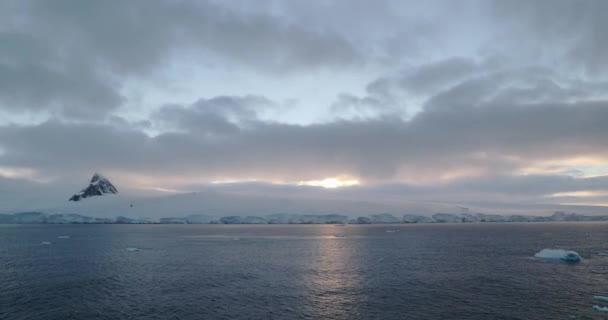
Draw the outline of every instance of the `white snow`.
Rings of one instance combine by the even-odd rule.
[[[578,253],[574,251],[558,249],[544,249],[534,255],[536,258],[547,259],[557,259],[567,261],[579,261],[582,259]]]
[[[604,312],[608,312],[608,307],[602,307],[597,305],[593,305],[593,309],[594,309],[598,311]]]
[[[593,299],[603,301],[607,301],[608,303],[608,296],[593,296]]]
[[[132,247],[127,247],[125,250],[129,252],[135,252],[140,250],[140,249]]]

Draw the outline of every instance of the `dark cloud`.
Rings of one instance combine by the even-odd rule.
[[[463,79],[475,73],[477,68],[475,61],[467,58],[459,57],[454,57],[429,64],[423,65],[415,69],[410,73],[403,76],[400,80],[400,85],[409,91],[416,93],[423,93],[434,92],[461,81]]]
[[[161,127],[169,131],[188,131],[197,132],[203,134],[233,134],[239,131],[241,126],[258,119],[258,113],[264,109],[273,107],[275,104],[271,101],[263,97],[257,96],[233,97],[235,96],[222,96],[209,99],[201,99],[188,106],[178,105],[165,105],[151,117],[158,122]]]
[[[0,108],[13,111],[25,110],[34,111],[48,111],[80,118],[104,113],[117,107],[123,99],[114,87],[111,79],[107,79],[99,74],[81,60],[64,61],[46,39],[41,40],[27,34],[0,32],[0,81]]]
[[[289,23],[279,16],[267,14],[248,14],[207,2],[175,1],[144,1],[83,3],[79,1],[65,0],[51,3],[33,2],[27,9],[37,21],[33,28],[47,27],[49,32],[65,32],[65,42],[79,41],[73,44],[85,54],[89,55],[92,61],[98,60],[120,73],[145,71],[182,50],[201,49],[252,66],[276,68],[303,68],[349,63],[357,60],[357,52],[345,39],[329,32],[320,33]]]
[[[389,96],[370,96],[360,97],[350,94],[341,94],[331,106],[330,110],[337,118],[344,119],[357,119],[376,118],[380,116],[395,116],[400,117],[404,111],[399,108],[399,105]]]
[[[485,105],[510,105],[575,102],[582,99],[603,98],[608,92],[608,82],[601,80],[585,80],[575,75],[560,72],[547,67],[534,65],[510,65],[500,58],[492,57],[479,61],[470,58],[452,57],[402,70],[391,75],[382,77],[370,82],[366,87],[366,95],[341,94],[331,107],[335,115],[354,114],[364,117],[391,116],[404,117],[412,106],[411,100],[419,100],[426,111],[436,108],[452,108]]]
[[[453,108],[429,108],[408,121],[392,118],[381,118],[362,121],[343,121],[305,126],[281,124],[255,120],[241,127],[229,120],[230,113],[200,111],[209,106],[213,99],[200,101],[189,108],[165,109],[165,113],[176,112],[180,132],[169,132],[151,137],[136,129],[109,125],[93,125],[53,121],[31,126],[12,126],[0,128],[0,146],[5,152],[0,159],[5,165],[29,167],[55,171],[86,171],[92,168],[123,169],[149,176],[161,171],[168,175],[188,171],[207,179],[226,177],[244,177],[293,181],[343,175],[357,176],[369,181],[439,177],[468,168],[491,173],[510,172],[535,162],[576,156],[607,157],[603,146],[608,136],[605,126],[608,115],[608,101],[555,104],[507,104],[464,106]],[[207,119],[213,124],[232,124],[231,130],[223,130],[221,135],[203,134],[196,125],[214,131],[226,128],[208,127]]]
[[[608,61],[608,35],[605,31],[608,27],[608,20],[605,15],[608,10],[608,2],[600,0],[581,1],[565,0],[548,1],[542,0],[525,1],[518,0],[514,1],[491,1],[491,13],[494,19],[501,23],[498,29],[502,34],[502,38],[518,49],[550,60],[561,67],[584,71],[590,76],[602,76]]]
[[[386,116],[386,115],[399,116],[405,115],[407,106],[406,100],[414,96],[430,96],[464,82],[462,81],[479,74],[476,62],[471,59],[459,57],[452,57],[446,59],[406,69],[393,75],[382,77],[371,82],[366,87],[366,96],[360,97],[350,94],[340,94],[330,109],[338,116],[353,114],[363,117]]]
[[[47,111],[70,118],[99,117],[117,108],[124,100],[121,94],[121,86],[126,77],[147,77],[164,68],[174,59],[194,59],[214,61],[220,59],[239,64],[244,68],[263,70],[273,73],[312,68],[343,66],[356,62],[361,58],[355,47],[338,34],[311,30],[268,14],[243,14],[225,7],[203,2],[148,1],[83,3],[79,1],[63,0],[53,2],[27,1],[9,1],[3,4],[0,16],[0,84],[0,108],[13,111]]]

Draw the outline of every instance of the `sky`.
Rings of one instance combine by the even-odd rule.
[[[103,172],[124,194],[160,196],[209,190],[237,190],[242,194],[283,194],[295,197],[305,194],[313,198],[382,199],[460,204],[487,202],[508,205],[608,205],[608,2],[600,0],[360,1],[218,1],[147,0],[86,2],[73,0],[41,1],[9,0],[0,2],[0,202],[5,210],[15,210],[56,197],[67,197],[84,187],[94,172]]]

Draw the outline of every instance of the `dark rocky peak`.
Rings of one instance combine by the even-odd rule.
[[[116,188],[108,179],[97,173],[95,173],[92,178],[90,182],[89,186],[82,190],[77,194],[73,195],[68,201],[79,201],[86,198],[96,196],[101,196],[105,194],[116,194],[119,192]]]

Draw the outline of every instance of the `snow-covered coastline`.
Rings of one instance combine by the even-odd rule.
[[[399,218],[392,214],[386,213],[355,217],[338,214],[271,214],[263,216],[226,216],[218,217],[209,215],[195,214],[182,217],[169,217],[157,218],[119,216],[115,218],[106,218],[92,217],[74,213],[68,214],[49,214],[41,212],[21,212],[12,214],[0,214],[0,223],[5,224],[407,224],[418,223],[422,224],[431,223],[478,223],[551,222],[584,221],[608,221],[608,216],[590,216],[573,213],[557,212],[550,216],[497,215],[480,213],[474,214],[462,214],[438,213],[431,215],[418,215],[406,214]]]

